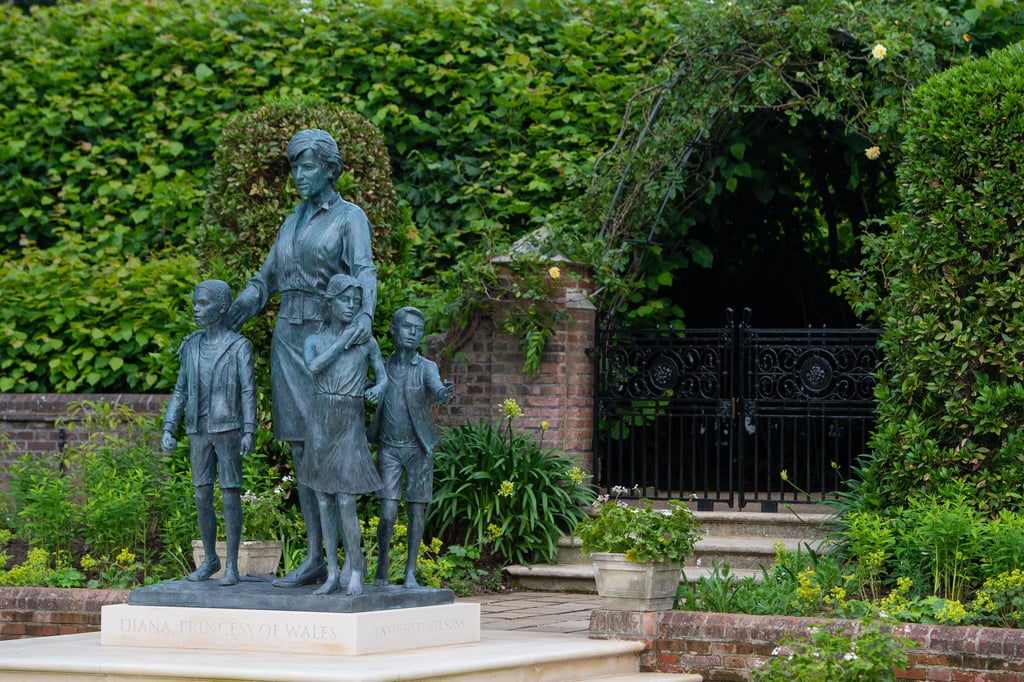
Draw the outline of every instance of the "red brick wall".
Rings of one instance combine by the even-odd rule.
[[[118,403],[127,405],[138,414],[161,414],[170,395],[146,394],[24,394],[0,393],[0,433],[9,440],[10,447],[5,446],[0,438],[0,490],[3,490],[10,461],[28,453],[47,455],[58,452],[63,447],[76,444],[85,440],[87,433],[78,423],[82,417],[71,417],[71,404],[84,401],[99,403]],[[58,420],[63,420],[63,425],[57,425]]]
[[[543,441],[545,447],[556,447],[571,455],[580,457],[580,465],[589,470],[591,465],[593,417],[593,351],[595,343],[595,309],[582,297],[581,291],[589,291],[590,283],[579,269],[561,264],[562,273],[554,298],[555,304],[567,313],[567,318],[548,339],[538,372],[523,372],[524,357],[518,336],[500,333],[500,307],[494,314],[499,317],[479,317],[469,337],[459,344],[452,359],[444,363],[438,356],[437,339],[432,339],[427,354],[440,362],[442,377],[455,381],[456,395],[449,411],[441,409],[437,420],[443,425],[456,425],[484,420],[493,421],[503,417],[501,405],[506,398],[515,398],[524,413],[514,424],[514,428],[540,431],[541,421],[550,424]]]
[[[560,262],[562,274],[553,301],[567,316],[547,342],[539,371],[530,374],[523,371],[524,358],[518,336],[501,334],[492,317],[482,317],[459,346],[450,362],[442,362],[435,348],[427,350],[427,355],[441,364],[443,378],[452,379],[456,385],[456,395],[449,410],[439,410],[438,421],[442,426],[501,418],[501,403],[507,398],[516,398],[524,413],[516,423],[517,428],[539,431],[541,422],[546,421],[550,428],[544,435],[544,445],[557,448],[581,458],[581,465],[589,470],[591,463],[593,415],[593,355],[595,328],[595,311],[581,292],[589,291],[590,283],[580,268]],[[85,439],[81,429],[62,430],[54,423],[60,418],[67,418],[70,403],[85,401],[125,403],[140,414],[161,414],[169,395],[116,395],[0,394],[0,431],[11,440],[13,453],[0,446],[0,490],[3,486],[6,458],[29,452],[47,454],[57,452],[63,438],[70,445]]]
[[[802,636],[810,626],[842,623],[850,627],[856,622],[776,616],[755,616],[679,611],[641,613],[597,610],[591,616],[590,637],[626,639],[646,642],[648,648],[641,657],[641,671],[697,673],[708,682],[737,682],[749,680],[751,671],[766,660],[787,634]],[[943,682],[1024,682],[1024,630],[975,627],[905,624],[897,626],[897,633],[918,642],[919,646],[910,651],[908,670],[897,672],[897,679]]]
[[[129,592],[125,590],[99,590],[32,587],[0,587],[0,640],[94,632],[100,630],[100,614],[102,605],[127,603]]]

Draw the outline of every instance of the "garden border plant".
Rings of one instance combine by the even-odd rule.
[[[585,480],[589,477],[574,460],[555,448],[544,448],[543,437],[549,425],[541,423],[539,439],[513,430],[513,421],[523,413],[515,399],[509,398],[501,404],[502,416],[496,423],[485,421],[455,426],[444,430],[435,452],[435,496],[427,510],[427,528],[447,543],[460,545],[503,563],[555,562],[559,539],[572,531],[594,497],[593,487]]]

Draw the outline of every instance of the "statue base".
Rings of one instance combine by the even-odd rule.
[[[220,586],[216,580],[192,582],[186,580],[168,581],[132,590],[127,601],[130,605],[293,611],[348,613],[385,610],[453,604],[455,600],[453,590],[421,587],[409,588],[399,585],[379,587],[365,584],[363,594],[349,597],[342,591],[327,595],[313,595],[319,585],[309,585],[286,588],[274,587],[268,580],[260,578],[245,578],[234,586]]]
[[[100,645],[138,647],[344,655],[378,654],[456,644],[480,642],[480,605],[473,602],[443,605],[350,613],[157,606],[122,604],[102,606]]]
[[[480,605],[472,603],[455,604],[452,590],[394,585],[383,587],[365,585],[362,594],[350,597],[341,592],[325,595],[313,595],[316,585],[280,589],[263,579],[248,579],[232,586],[221,586],[214,580],[197,582],[171,581],[132,590],[127,604],[103,606],[101,613],[101,645],[347,655],[374,654],[427,647],[480,642]]]

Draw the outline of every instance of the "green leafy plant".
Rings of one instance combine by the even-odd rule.
[[[764,615],[823,616],[848,616],[855,610],[847,600],[845,586],[848,582],[839,561],[833,556],[820,554],[806,546],[792,552],[780,541],[775,546],[775,560],[770,567],[761,569],[761,576],[737,578],[726,564],[714,566],[711,574],[700,578],[694,583],[682,584],[677,593],[677,608],[684,610],[715,611]]]
[[[953,600],[963,601],[977,585],[980,567],[986,521],[978,514],[971,499],[950,493],[950,496],[911,497],[908,505],[895,520],[898,540],[894,548],[898,574],[909,576],[930,594]]]
[[[983,536],[983,549],[981,549],[981,570],[986,579],[1011,571],[1024,564],[1024,513],[1001,510],[996,518],[987,522]]]
[[[862,505],[881,506],[916,495],[936,495],[952,481],[964,481],[972,505],[990,517],[1002,509],[1024,509],[1024,495],[1019,484],[1024,474],[1024,370],[1020,360],[1024,341],[1024,309],[1019,298],[1024,281],[1019,264],[1024,255],[1024,243],[1015,238],[1024,223],[1020,209],[1019,168],[1024,161],[1024,150],[1013,142],[1022,130],[1020,111],[1024,88],[1024,50],[1018,43],[937,75],[910,93],[897,175],[903,208],[888,215],[863,242],[861,265],[840,277],[840,288],[857,313],[883,326],[879,347],[885,358],[876,392],[879,423],[863,466],[868,470]]]
[[[513,398],[503,403],[503,419],[497,423],[480,422],[455,427],[445,431],[435,452],[435,496],[428,510],[427,528],[449,544],[463,545],[510,562],[554,561],[558,539],[572,530],[585,513],[585,507],[593,497],[592,487],[585,480],[587,476],[572,458],[557,450],[542,447],[546,424],[541,424],[541,438],[537,440],[513,429],[513,421],[523,413]]]
[[[1019,628],[1024,627],[1024,570],[1014,569],[987,579],[977,593],[969,611],[974,622],[990,623],[997,627]]]
[[[173,386],[175,371],[174,351],[178,341],[193,328],[185,313],[196,278],[197,263],[191,246],[155,251],[143,258],[125,252],[126,227],[88,233],[60,232],[61,241],[45,249],[26,242],[19,258],[0,258],[0,285],[6,292],[0,311],[0,392],[55,392],[150,391]]]
[[[0,586],[35,586],[69,588],[84,586],[86,576],[69,564],[69,555],[62,553],[52,554],[43,548],[37,547],[29,550],[25,561],[5,571],[0,571]]]
[[[137,559],[135,554],[124,548],[118,555],[112,557],[105,555],[95,558],[89,554],[82,556],[79,562],[83,572],[97,576],[86,581],[86,587],[94,589],[128,589],[138,584],[138,576],[145,573],[145,568],[142,562]]]
[[[597,504],[597,514],[583,518],[576,526],[574,533],[581,538],[583,554],[598,552],[624,553],[628,561],[643,563],[650,562],[667,562],[681,565],[692,552],[696,543],[701,537],[700,522],[681,500],[669,501],[667,509],[656,509],[650,500],[640,500],[636,507],[621,500],[602,497]]]
[[[296,486],[295,477],[289,473],[281,473],[281,467],[272,465],[267,450],[260,446],[260,442],[272,436],[264,431],[258,434],[258,446],[252,454],[243,458],[243,481],[246,488],[242,494],[243,526],[243,540],[275,540],[282,541],[290,537],[305,537],[300,511],[291,499]]]
[[[893,556],[896,540],[893,527],[885,517],[875,512],[854,511],[841,518],[842,527],[841,536],[844,542],[843,551],[853,565],[857,591],[867,599],[878,600],[882,593],[882,585]]]
[[[11,512],[11,529],[16,537],[62,561],[70,562],[74,556],[117,557],[127,552],[139,559],[139,579],[149,580],[148,568],[159,569],[162,556],[180,551],[179,542],[187,546],[189,538],[173,538],[165,533],[167,518],[181,517],[192,502],[190,477],[176,474],[171,458],[154,455],[160,427],[159,419],[138,417],[123,405],[85,402],[72,405],[73,413],[82,416],[82,426],[91,436],[54,457],[26,453],[11,468],[8,502]]]
[[[0,528],[0,571],[4,570],[11,557],[6,552],[8,544],[13,537],[13,533],[8,529],[4,528]]]
[[[917,643],[892,632],[893,624],[869,619],[852,626],[826,624],[811,626],[805,636],[791,636],[783,640],[763,666],[752,671],[752,680],[774,682],[785,680],[796,682],[884,682],[897,680],[896,670],[907,667],[907,651]]]

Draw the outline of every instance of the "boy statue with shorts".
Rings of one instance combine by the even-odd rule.
[[[441,381],[437,365],[419,354],[418,349],[423,338],[425,318],[421,311],[412,307],[403,307],[394,314],[390,330],[395,350],[385,363],[388,377],[388,384],[367,433],[369,442],[379,444],[377,467],[384,486],[377,493],[381,506],[377,535],[379,555],[374,585],[383,586],[388,584],[388,550],[396,519],[404,472],[408,523],[408,545],[404,586],[418,587],[415,575],[418,554],[424,531],[425,507],[432,500],[433,450],[439,439],[432,417],[432,404],[446,405],[453,395],[454,387],[451,381]]]
[[[216,552],[217,521],[214,509],[213,484],[218,478],[221,490],[227,543],[226,571],[218,584],[225,586],[239,583],[238,556],[242,527],[241,489],[242,481],[242,456],[253,453],[256,428],[256,406],[252,347],[246,338],[228,328],[226,314],[232,302],[232,293],[225,281],[207,280],[197,285],[193,297],[193,314],[196,325],[203,328],[185,337],[178,350],[180,368],[175,388],[164,419],[161,446],[166,453],[178,446],[174,434],[183,417],[190,444],[190,461],[200,535],[206,558],[187,578],[191,581],[204,581],[220,570],[221,564]]]

